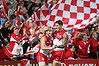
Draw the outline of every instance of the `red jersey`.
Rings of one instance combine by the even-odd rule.
[[[65,32],[66,32],[63,28],[61,31],[58,31],[55,38],[58,38],[60,41],[62,39]]]
[[[72,37],[76,37],[78,38],[73,39],[73,45],[75,46],[79,46],[79,41],[80,41],[78,37],[80,34],[81,33],[77,31],[72,33]]]
[[[37,55],[37,62],[46,62],[44,63],[48,64],[48,58],[50,51],[51,50],[42,50],[40,47],[40,50]],[[46,41],[45,42],[46,46],[52,46],[52,41],[50,37],[45,34],[44,37],[45,35]]]
[[[88,39],[90,40],[90,52],[96,52],[98,48],[99,44],[98,43],[99,41],[96,40],[92,38]]]
[[[61,31],[57,31],[55,38],[53,41],[53,44],[58,46],[63,44],[62,40],[66,31],[63,29]],[[56,47],[56,49],[57,49],[57,48]]]
[[[0,49],[0,60],[4,60],[5,59],[5,55],[3,49]]]
[[[52,41],[50,37],[45,34],[44,36],[46,37],[46,43],[45,41],[46,46],[47,46],[51,47],[52,45]],[[49,51],[50,50],[46,51],[48,50],[44,50],[40,49],[40,53],[47,55],[48,55]]]
[[[55,35],[55,39],[53,40],[53,44],[58,46],[63,45],[65,44],[62,42],[62,40],[66,31],[63,29],[60,31],[56,31],[54,37]],[[52,60],[58,61],[62,61],[62,58],[64,53],[65,47],[63,48],[55,48],[53,52],[52,53]]]
[[[89,42],[86,42],[82,40],[79,42],[79,51],[78,49],[79,55],[88,55],[88,50]]]
[[[23,37],[22,35],[18,35],[18,36],[14,34],[11,34],[10,43],[10,45],[9,49],[12,54],[17,54],[17,48],[19,48],[20,43],[23,43],[21,42]]]
[[[72,45],[73,44],[75,46],[79,46],[80,39],[79,38],[73,39]]]
[[[66,53],[64,55],[64,59],[67,59],[75,57],[74,56],[73,52],[69,49],[68,49]]]
[[[46,45],[51,47],[52,46],[52,42],[51,37],[50,37],[46,35],[44,35],[46,38]]]

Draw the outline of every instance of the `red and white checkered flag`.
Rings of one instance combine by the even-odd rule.
[[[49,2],[45,4],[32,15],[27,21],[28,22],[33,22],[37,24],[39,26],[46,25],[47,21],[46,23],[46,19],[45,19],[49,12],[49,9],[51,5],[51,1],[47,1]]]
[[[46,25],[47,22],[46,17],[49,13],[51,8],[54,3],[53,4],[53,0],[48,0],[47,3],[43,4],[45,5],[41,5],[43,6],[39,9],[28,19],[27,20],[28,23],[33,22],[39,26]],[[56,3],[60,3],[62,1],[57,0]]]
[[[89,0],[91,1],[83,0],[60,0],[60,2],[55,4],[52,8],[50,13],[49,14],[48,16],[47,14],[47,18],[48,22],[47,20],[47,25],[52,26],[53,28],[55,21],[60,20],[62,20],[64,24],[63,28],[67,29],[78,28],[80,29],[83,28],[88,25],[94,21],[97,14],[99,10],[99,0]]]
[[[79,28],[80,29],[85,27],[88,26],[88,25],[93,23],[96,17],[99,12],[99,0],[89,0],[91,1],[87,0],[56,0],[56,3],[51,7],[53,8],[50,8],[48,7],[52,4],[52,0],[48,0],[48,3],[47,3],[41,7],[38,11],[34,12],[36,13],[32,15],[27,21],[28,22],[34,22],[38,25],[45,25],[52,26],[53,28],[55,21],[60,20],[62,20],[64,24],[63,28],[67,29],[66,30],[75,28]],[[48,10],[50,9],[50,11]]]

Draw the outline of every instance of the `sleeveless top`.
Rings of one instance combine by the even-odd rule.
[[[51,37],[50,37],[45,34],[44,36],[46,37],[46,42],[45,43],[47,47],[51,47],[52,46],[52,42]],[[40,53],[45,54],[43,55],[48,55],[50,51],[51,50],[44,50],[40,49]]]
[[[64,43],[62,42],[64,35],[65,31],[66,32],[63,28],[61,31],[57,32],[55,39],[53,40],[53,44],[57,46],[64,45]],[[63,50],[65,48],[56,48],[53,50]]]

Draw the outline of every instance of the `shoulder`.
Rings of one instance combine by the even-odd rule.
[[[41,38],[41,40],[46,40],[46,36],[44,34]]]
[[[65,37],[69,37],[68,36],[67,32],[64,32],[63,36]]]

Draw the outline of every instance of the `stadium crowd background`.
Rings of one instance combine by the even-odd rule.
[[[8,19],[7,18],[4,12],[3,5],[2,7],[2,3],[0,0],[0,60],[11,59],[15,59],[13,60],[26,58],[31,59],[36,59],[36,55],[35,54],[32,58],[32,55],[30,55],[23,57],[19,58],[21,57],[14,55],[18,58],[12,58],[15,56],[10,55],[9,56],[5,50],[4,51],[5,47],[8,48],[9,48],[11,43],[11,34],[16,33],[18,32],[16,31],[18,28],[20,35],[21,35],[19,39],[15,40],[18,42],[16,43],[20,43],[22,42],[18,40],[21,40],[26,42],[22,45],[23,49],[23,54],[25,54],[27,50],[30,50],[28,49],[32,48],[37,45],[40,40],[41,37],[46,30],[45,26],[41,27],[42,26],[38,26],[32,22],[30,23],[26,23],[26,20],[36,11],[45,3],[48,1],[46,0],[41,0],[43,1],[38,0],[34,1],[35,0],[21,0],[23,1],[15,0],[6,0],[8,8],[8,14],[9,12]],[[66,45],[66,49],[64,57],[67,59],[80,59],[84,58],[97,59],[99,58],[99,23],[98,25],[99,20],[97,17],[97,21],[93,24],[88,26],[83,29],[79,29],[79,30],[77,29],[67,30],[68,38],[68,43]],[[85,44],[84,44],[81,42],[82,40],[85,41]],[[54,31],[54,28],[51,28],[52,31]],[[71,53],[70,55],[70,51],[74,54],[72,55]],[[25,37],[23,40],[23,35]],[[74,47],[70,46],[73,45]],[[10,58],[8,57],[11,56]]]

